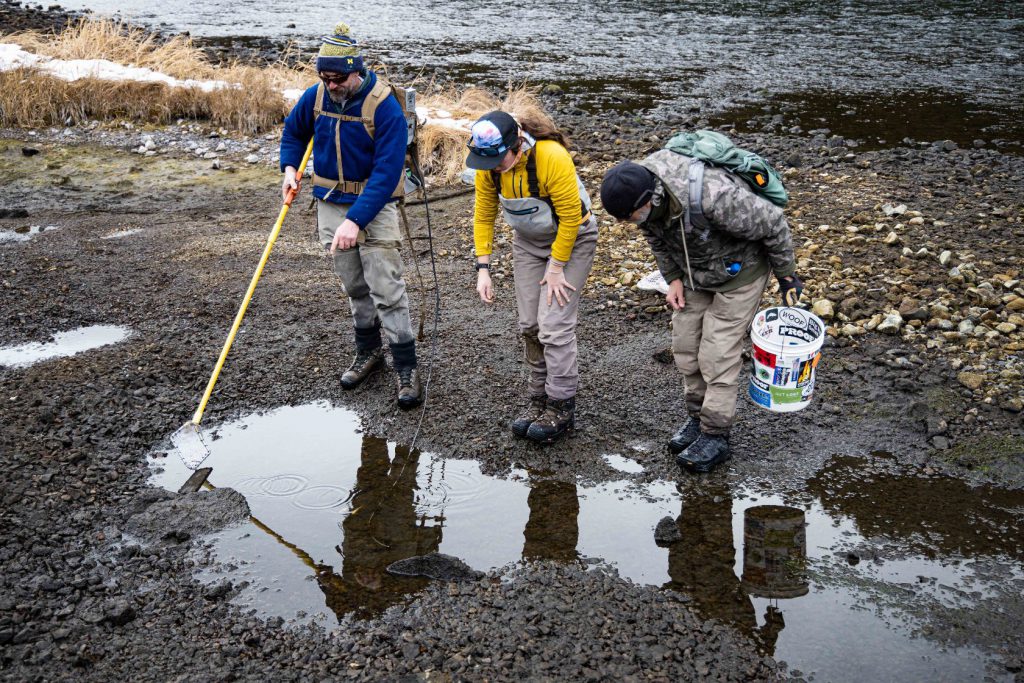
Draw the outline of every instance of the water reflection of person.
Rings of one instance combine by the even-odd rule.
[[[415,507],[419,451],[410,452],[404,446],[396,446],[394,460],[389,458],[387,441],[366,436],[363,440],[360,466],[356,474],[355,493],[351,502],[351,513],[343,520],[342,571],[340,577],[328,567],[318,573],[318,582],[326,594],[328,606],[339,616],[354,611],[360,618],[375,615],[426,585],[427,579],[392,576],[385,571],[387,566],[401,559],[437,552],[441,541],[442,531],[440,526],[428,526],[425,519],[418,519]]]
[[[575,483],[555,480],[534,472],[530,472],[531,487],[528,496],[530,515],[524,530],[523,559],[545,559],[568,562],[578,559],[577,547],[579,534],[578,519],[580,507]]]
[[[682,539],[669,547],[668,573],[672,580],[664,586],[689,595],[702,615],[731,625],[748,637],[754,640],[762,651],[769,655],[773,655],[779,632],[785,627],[781,612],[770,605],[765,612],[765,625],[758,627],[754,605],[734,572],[736,557],[732,529],[732,497],[726,485],[713,485],[700,488],[695,486],[684,491],[682,510],[677,522]]]

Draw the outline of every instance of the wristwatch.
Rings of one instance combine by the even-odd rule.
[[[490,263],[477,262],[476,264],[475,262],[475,270],[478,271],[482,269],[485,269],[490,270]]]

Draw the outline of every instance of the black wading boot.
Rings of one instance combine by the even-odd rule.
[[[511,422],[510,426],[512,431],[516,436],[525,438],[532,423],[538,419],[544,412],[547,405],[547,394],[543,394],[532,395],[529,397],[530,405],[522,414]]]
[[[558,400],[549,398],[544,412],[529,426],[526,437],[541,444],[550,444],[567,432],[575,428],[575,396],[566,399]]]
[[[341,384],[343,389],[350,390],[359,386],[375,371],[384,365],[384,353],[381,347],[370,349],[359,349],[349,368],[341,375]]]
[[[719,464],[729,459],[731,454],[727,435],[711,435],[702,433],[693,443],[677,456],[676,461],[680,466],[693,471],[701,473],[708,473]]]
[[[698,417],[694,416],[689,416],[686,421],[673,435],[668,443],[668,447],[671,453],[675,454],[679,453],[691,445],[701,435],[700,422]]]
[[[406,342],[390,344],[393,365],[398,376],[398,388],[397,401],[400,408],[406,409],[413,408],[421,404],[422,400],[421,384],[417,367],[417,361],[415,347],[415,339]]]
[[[407,367],[396,370],[398,377],[398,390],[397,401],[400,408],[407,409],[414,408],[422,403],[422,390],[417,367]]]

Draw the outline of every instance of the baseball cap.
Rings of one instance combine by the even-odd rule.
[[[467,167],[477,170],[492,170],[500,164],[506,151],[515,147],[519,137],[519,126],[511,115],[502,111],[492,111],[476,121],[470,129],[471,137],[467,145],[469,152],[465,162]]]

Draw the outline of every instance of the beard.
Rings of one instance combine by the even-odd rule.
[[[343,105],[347,100],[350,94],[349,90],[347,88],[343,88],[334,91],[328,90],[328,97],[334,104]]]
[[[362,84],[361,78],[357,77],[354,83],[332,90],[327,88],[328,97],[334,104],[343,105],[352,97]]]

